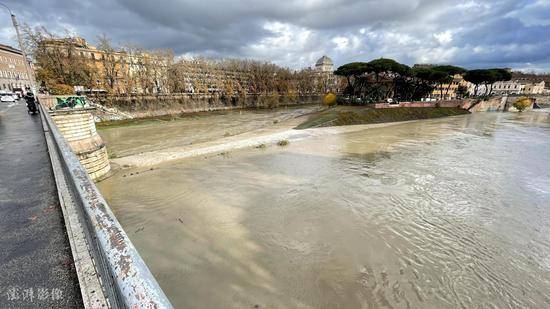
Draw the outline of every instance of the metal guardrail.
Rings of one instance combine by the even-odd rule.
[[[39,105],[40,110],[43,115],[60,157],[62,168],[69,183],[69,189],[75,197],[79,214],[81,219],[91,253],[94,259],[97,272],[101,278],[103,288],[112,308],[173,308],[171,304],[119,223],[95,185],[62,135],[45,108]]]

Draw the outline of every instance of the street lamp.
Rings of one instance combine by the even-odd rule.
[[[3,3],[0,2],[0,6],[2,6],[7,9],[11,17],[12,23],[16,31],[16,33],[18,41],[24,60],[24,64],[26,72],[30,82],[33,93],[35,92],[34,74],[33,74],[29,64],[27,56],[22,39],[16,17],[8,6]]]

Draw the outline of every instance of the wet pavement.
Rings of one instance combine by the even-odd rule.
[[[27,115],[25,104],[21,102],[0,111],[0,275],[0,308],[78,308],[82,306],[77,276],[75,271],[70,247],[65,228],[41,123],[40,115]]]

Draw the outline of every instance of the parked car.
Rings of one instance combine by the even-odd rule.
[[[16,100],[14,96],[13,95],[5,94],[7,95],[3,95],[0,97],[0,101],[3,102],[15,102]]]
[[[13,90],[13,94],[15,95],[16,99],[20,99],[24,96],[24,92],[22,88],[14,87]]]
[[[399,103],[399,99],[395,98],[390,98],[386,101],[391,105],[398,105]]]

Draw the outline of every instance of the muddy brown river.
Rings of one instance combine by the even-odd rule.
[[[550,308],[550,117],[547,110],[522,113],[484,113],[399,124],[346,133],[322,135],[294,142],[285,147],[271,146],[264,149],[244,149],[227,154],[187,159],[148,168],[125,169],[98,185],[135,245],[176,308]],[[150,130],[164,130],[161,123]]]

